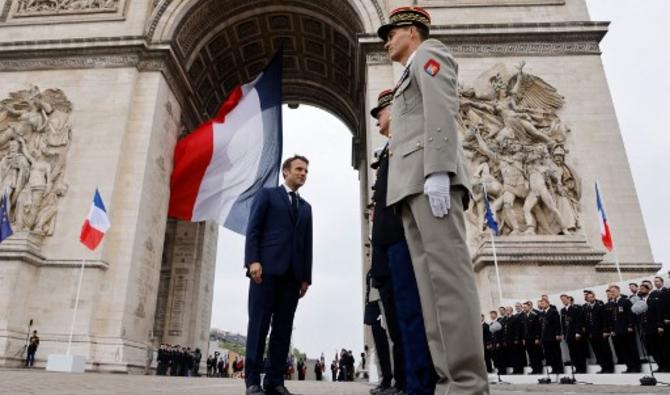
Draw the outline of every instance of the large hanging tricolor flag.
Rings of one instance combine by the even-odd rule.
[[[499,228],[497,223],[492,212],[488,198],[488,195],[485,187],[482,183],[483,192],[483,196],[485,207],[485,219],[488,227],[493,231],[495,235],[499,235]]]
[[[96,188],[91,207],[88,215],[83,224],[80,235],[80,239],[81,243],[91,250],[95,250],[103,239],[104,235],[111,226],[104,204],[97,188]]]
[[[601,196],[598,181],[595,185],[596,191],[596,201],[597,209],[600,221],[601,235],[602,241],[605,247],[608,251],[612,251],[613,245],[612,237],[608,222],[607,217],[604,206]]]
[[[207,220],[213,220],[235,232],[245,234],[251,205],[256,192],[263,187],[277,186],[282,147],[282,51],[280,50],[260,75],[253,82],[234,88],[214,118],[206,122],[176,144],[174,166],[171,178],[171,192],[168,215],[173,218],[195,222]]]
[[[7,193],[3,193],[2,197],[0,200],[0,243],[14,234],[9,219],[9,199]]]

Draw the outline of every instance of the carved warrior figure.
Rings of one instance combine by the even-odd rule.
[[[481,75],[470,88],[461,88],[461,106],[458,120],[463,140],[463,145],[473,174],[474,196],[468,218],[480,232],[485,230],[482,184],[486,188],[491,204],[491,208],[504,234],[571,234],[579,229],[579,203],[581,196],[581,186],[577,173],[565,161],[566,152],[565,145],[571,132],[558,116],[558,112],[564,104],[564,100],[553,87],[541,79],[525,72],[523,62],[514,74],[510,74],[504,65],[499,64]]]
[[[10,208],[10,219],[16,231],[30,231],[44,235],[53,235],[58,202],[66,193],[68,186],[63,179],[66,156],[71,142],[71,126],[69,117],[73,107],[62,91],[55,89],[40,91],[37,86],[26,90],[10,93],[10,97],[0,102],[0,193],[5,191],[9,194]]]

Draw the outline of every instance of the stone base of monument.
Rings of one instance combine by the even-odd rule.
[[[86,359],[84,356],[72,355],[54,354],[50,354],[48,357],[46,368],[47,371],[59,372],[76,373],[84,373],[86,366]]]

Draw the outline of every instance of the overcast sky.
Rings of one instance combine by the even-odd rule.
[[[351,135],[347,128],[332,115],[312,107],[301,106],[296,110],[284,109],[284,158],[298,152],[311,159],[308,181],[300,193],[313,205],[314,221],[314,286],[300,303],[295,320],[294,345],[313,358],[324,352],[332,358],[334,351],[345,347],[359,353],[363,345],[361,290],[360,213],[358,175],[351,167]],[[670,170],[667,158],[670,153],[670,122],[662,117],[669,114],[670,72],[670,2],[666,0],[587,0],[593,21],[612,21],[609,32],[602,43],[603,60],[655,259],[670,269],[670,216],[666,201],[670,196],[670,187],[665,177]],[[246,333],[248,283],[242,273],[244,238],[221,228],[218,250],[212,321],[214,327],[242,334]]]

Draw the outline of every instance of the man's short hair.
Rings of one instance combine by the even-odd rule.
[[[657,276],[653,278],[656,279],[660,280],[661,283],[664,283],[664,279],[660,276]]]
[[[497,315],[498,313],[499,312],[495,310],[491,310],[489,313],[489,314],[493,314]]]
[[[647,290],[651,290],[651,288],[650,284],[645,283],[643,282],[640,286],[640,288],[643,287],[647,289]]]
[[[282,172],[285,170],[290,170],[293,162],[296,160],[300,160],[304,162],[309,165],[309,160],[304,156],[295,154],[293,157],[288,158],[283,162],[282,167]]]
[[[637,287],[639,285],[636,283],[632,282],[628,284],[629,286],[633,285]]]
[[[643,284],[652,284],[651,280],[644,280],[640,283]]]
[[[619,291],[620,291],[620,287],[618,285],[614,284],[615,285],[610,285],[608,288],[608,290],[610,290],[614,288],[615,289]]]

